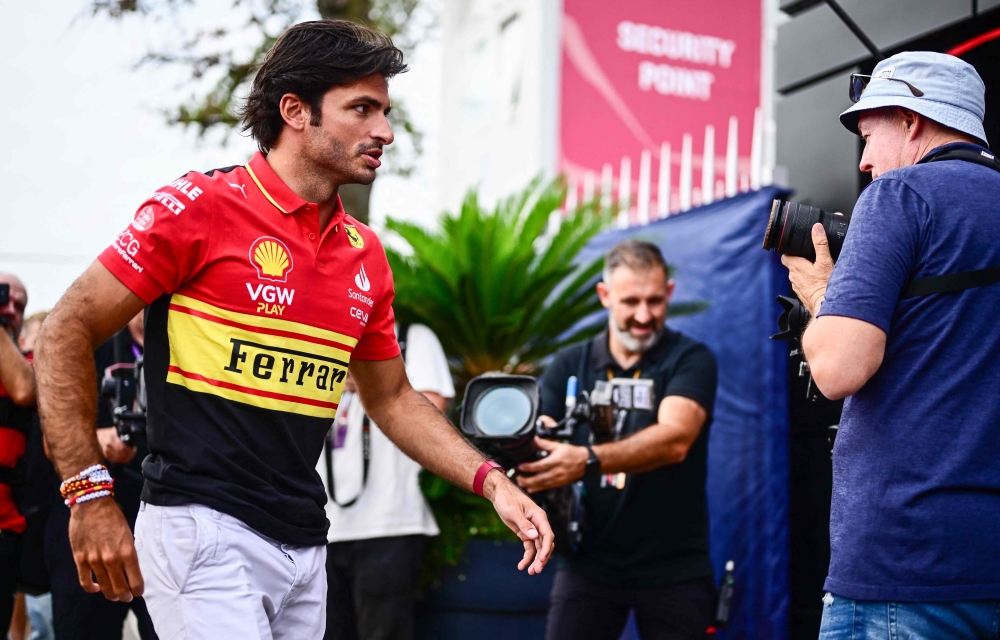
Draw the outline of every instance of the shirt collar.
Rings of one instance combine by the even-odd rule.
[[[672,342],[675,333],[666,327],[658,342],[643,354],[639,361],[627,370],[622,368],[614,359],[609,350],[609,330],[605,329],[593,339],[590,358],[592,367],[596,370],[605,370],[609,368],[616,371],[632,372],[637,369],[647,368],[649,364],[657,361]]]
[[[247,164],[246,168],[250,176],[263,195],[280,211],[285,214],[293,213],[308,203],[297,194],[280,179],[267,162],[265,156],[258,150]],[[334,217],[338,217],[337,213],[343,212],[338,196],[337,212]]]

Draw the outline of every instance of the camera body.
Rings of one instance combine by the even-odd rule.
[[[136,447],[137,439],[146,437],[146,396],[143,371],[143,359],[140,355],[134,363],[119,363],[107,367],[101,385],[101,398],[109,403],[118,437],[127,445]]]
[[[537,380],[528,376],[486,374],[473,379],[467,386],[461,409],[460,430],[480,449],[512,473],[518,464],[539,459],[547,453],[535,444],[535,436],[563,442],[570,442],[580,427],[589,426],[591,444],[620,440],[628,414],[633,411],[650,412],[655,411],[655,395],[652,380],[614,378],[608,381],[597,381],[593,390],[578,394],[578,378],[570,377],[567,384],[565,417],[552,427],[545,427],[538,418],[541,392]],[[582,480],[570,485],[542,492],[534,498],[548,513],[557,536],[563,540],[563,547],[577,553],[581,547],[587,524],[583,503],[585,490]]]

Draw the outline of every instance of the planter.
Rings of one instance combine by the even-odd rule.
[[[446,568],[439,583],[427,591],[417,610],[417,637],[421,640],[457,640],[478,637],[489,637],[494,640],[539,640],[543,638],[550,591],[555,573],[554,561],[540,575],[532,576],[516,569],[524,549],[519,543],[473,540],[468,543],[462,559],[457,566]]]
[[[488,637],[494,640],[543,640],[545,633],[545,624],[550,592],[556,571],[556,560],[552,561],[540,575],[532,576],[516,569],[524,551],[520,543],[473,540],[468,543],[463,558],[457,566],[446,569],[438,585],[428,590],[417,611],[417,639],[422,640],[465,640],[469,638]],[[640,640],[631,618],[620,640]]]

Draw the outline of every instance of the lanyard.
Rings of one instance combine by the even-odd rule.
[[[354,505],[364,492],[366,487],[369,473],[371,450],[370,419],[365,413],[362,424],[362,451],[363,471],[362,484],[357,496],[345,503],[339,502],[336,497],[333,469],[333,443],[328,432],[324,448],[328,494],[332,502],[342,508],[346,508]],[[335,423],[330,431],[334,432],[336,428]]]
[[[623,473],[605,474],[601,476],[601,489],[610,486],[620,490],[624,489],[627,478],[627,474]],[[620,440],[624,425],[627,415],[627,411],[615,410],[615,423],[614,427],[615,435],[615,441]],[[609,381],[613,380],[615,376],[611,367],[607,367],[606,372]],[[634,373],[632,379],[639,379],[642,371],[639,367]]]
[[[613,371],[611,367],[607,367],[607,375],[609,382],[615,377]],[[639,379],[642,371],[640,367],[634,373],[632,377],[634,379]]]

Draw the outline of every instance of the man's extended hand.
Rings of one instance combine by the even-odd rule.
[[[547,452],[547,456],[539,460],[518,465],[518,471],[532,475],[517,475],[517,484],[532,493],[567,485],[583,477],[589,453],[585,447],[561,443],[535,436],[535,443],[538,448]]]
[[[108,600],[127,602],[143,594],[144,586],[131,531],[121,511],[113,500],[107,497],[72,506],[69,528],[69,537],[75,562],[77,566],[80,585],[89,593],[102,592]]]
[[[812,239],[816,254],[816,263],[811,262],[806,258],[783,255],[781,259],[783,265],[789,269],[789,279],[794,291],[813,317],[817,315],[821,303],[824,299],[828,281],[832,272],[834,265],[825,231],[822,225],[818,223],[812,227]]]
[[[545,512],[526,495],[519,490],[500,473],[492,472],[487,474],[484,484],[484,496],[491,500],[500,518],[518,537],[524,545],[524,557],[518,564],[518,570],[528,567],[529,576],[540,573],[549,560],[554,547],[554,535]]]
[[[136,448],[126,444],[119,438],[116,428],[110,427],[96,428],[97,437],[101,448],[102,454],[108,462],[121,465],[126,465],[131,462],[136,453]]]

